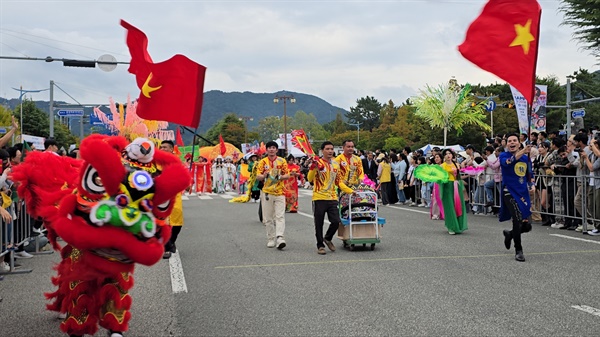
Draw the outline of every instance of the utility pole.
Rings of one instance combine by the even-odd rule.
[[[567,134],[566,136],[568,140],[568,138],[571,134],[571,84],[570,79],[571,78],[567,77],[566,88],[566,107],[567,117],[566,115],[567,121],[566,125],[567,129]]]
[[[49,137],[54,137],[54,82],[52,79],[50,82],[50,89],[49,118]]]

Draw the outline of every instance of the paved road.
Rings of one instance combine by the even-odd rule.
[[[443,222],[430,220],[424,209],[395,206],[381,207],[379,215],[387,219],[381,244],[374,250],[349,251],[342,249],[324,256],[316,255],[309,194],[302,190],[300,200],[300,214],[286,214],[286,237],[288,245],[283,251],[267,248],[264,228],[257,218],[257,203],[231,204],[222,195],[201,199],[194,197],[184,201],[186,224],[178,241],[179,259],[164,260],[152,268],[136,268],[132,319],[128,336],[275,336],[454,335],[458,336],[569,335],[591,336],[600,334],[600,309],[600,294],[595,287],[599,273],[600,239],[535,225],[534,230],[523,237],[527,263],[517,263],[512,252],[503,247],[501,230],[510,225],[498,223],[495,217],[469,216],[469,231],[452,237],[444,229]],[[57,261],[57,253],[21,261],[25,267],[34,267],[31,274],[7,276],[0,284],[0,293],[4,299],[0,306],[0,330],[3,335],[35,335],[60,336],[54,314],[43,310],[44,300],[41,292],[50,290],[51,263]]]

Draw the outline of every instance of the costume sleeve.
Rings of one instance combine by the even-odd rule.
[[[335,184],[343,191],[350,194],[353,193],[353,190],[346,185],[342,180],[343,180],[341,176],[341,175],[337,174],[335,180]]]
[[[290,173],[288,165],[286,160],[284,159],[281,161],[283,162],[280,169],[280,175],[285,175]]]
[[[364,170],[362,164],[362,162],[359,158],[358,162],[357,169],[356,169],[359,182],[364,180]]]
[[[312,181],[313,183],[317,172],[317,168],[312,168],[314,169],[310,169],[307,176],[307,180],[312,183]]]
[[[256,164],[256,173],[257,175],[261,175],[264,174],[264,170],[263,159]]]

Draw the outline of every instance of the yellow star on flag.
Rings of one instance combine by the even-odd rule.
[[[535,41],[535,37],[532,35],[530,30],[532,21],[530,18],[525,25],[515,24],[515,30],[517,35],[513,41],[509,46],[511,47],[518,46],[522,46],[523,50],[526,55],[529,53],[530,45],[531,41]]]

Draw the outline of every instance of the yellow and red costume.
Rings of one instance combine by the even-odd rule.
[[[162,258],[165,243],[170,238],[171,228],[164,222],[172,210],[175,196],[190,184],[190,175],[179,159],[171,154],[155,150],[154,145],[146,139],[139,138],[130,143],[123,137],[111,137],[99,135],[91,135],[83,140],[80,147],[81,161],[44,152],[31,152],[22,164],[15,168],[12,178],[19,184],[17,193],[25,199],[32,216],[44,218],[50,240],[55,248],[61,250],[62,261],[56,266],[57,276],[51,280],[58,288],[55,292],[45,295],[54,302],[48,305],[48,309],[67,314],[61,325],[61,330],[71,335],[95,334],[99,325],[109,330],[121,332],[127,331],[132,299],[128,292],[134,284],[132,274],[135,264],[153,265]],[[68,244],[61,248],[56,241],[58,235]]]

